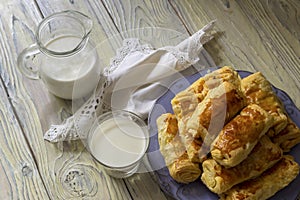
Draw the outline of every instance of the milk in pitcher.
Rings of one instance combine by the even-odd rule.
[[[43,58],[40,70],[41,75],[43,76],[43,80],[47,83],[49,91],[59,97],[66,99],[74,99],[82,97],[90,93],[96,86],[98,82],[100,73],[100,69],[96,50],[88,41],[83,52],[82,50],[79,57],[75,54],[66,58],[67,57],[59,57]],[[68,36],[64,35],[64,36],[59,37],[52,40],[46,44],[46,49],[57,52],[66,52],[76,48],[77,44],[78,46],[81,41],[83,39],[75,36]]]

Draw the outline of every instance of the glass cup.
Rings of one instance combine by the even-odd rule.
[[[122,110],[117,110],[115,111],[108,112],[98,117],[93,124],[89,132],[87,139],[87,149],[91,154],[105,169],[106,173],[116,178],[125,178],[130,176],[137,172],[147,149],[149,144],[149,132],[146,123],[138,116],[130,112]]]
[[[89,39],[89,35],[92,29],[93,24],[91,19],[87,16],[77,11],[68,10],[61,12],[55,13],[43,19],[39,24],[35,36],[37,42],[23,50],[18,57],[17,61],[19,70],[27,77],[31,79],[42,79],[49,91],[60,98],[69,99],[75,99],[80,98],[90,93],[95,87],[98,82],[101,71],[97,52],[93,43]],[[76,81],[76,91],[72,91]]]

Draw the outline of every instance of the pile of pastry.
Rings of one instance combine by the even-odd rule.
[[[171,101],[174,114],[170,113],[162,114],[157,120],[159,147],[166,164],[173,179],[181,183],[190,183],[200,178],[205,185],[213,192],[219,195],[221,199],[267,199],[286,186],[296,178],[299,172],[299,166],[288,153],[290,149],[300,142],[300,130],[288,116],[281,102],[273,91],[271,85],[260,72],[255,73],[242,79],[232,67],[225,66],[204,76],[197,80],[186,89],[178,93]]]

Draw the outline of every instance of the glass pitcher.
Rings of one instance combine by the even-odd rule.
[[[18,57],[17,61],[19,70],[27,77],[33,79],[42,79],[49,91],[60,98],[69,99],[76,99],[88,95],[95,87],[101,74],[98,55],[94,44],[88,39],[93,26],[92,21],[88,16],[76,11],[69,10],[64,12],[55,13],[42,20],[37,29],[35,37],[36,39],[36,43],[23,50]]]

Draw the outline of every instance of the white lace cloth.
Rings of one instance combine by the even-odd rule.
[[[202,46],[213,38],[212,31],[215,21],[212,21],[197,32],[177,45],[178,46],[168,46],[156,49],[147,44],[141,44],[138,39],[125,39],[122,48],[118,49],[116,56],[111,60],[111,64],[104,71],[98,85],[93,94],[85,104],[72,116],[67,119],[60,125],[51,125],[50,129],[44,134],[44,139],[51,142],[66,141],[86,138],[89,128],[92,124],[96,116],[109,110],[118,109],[127,110],[137,114],[144,119],[146,119],[155,101],[165,92],[172,82],[185,75],[195,73],[195,65],[200,66],[196,70],[200,70],[210,66],[214,66],[214,64]]]

